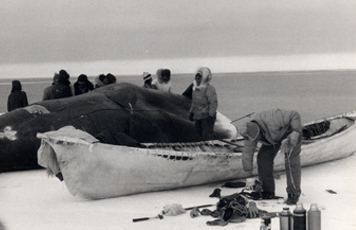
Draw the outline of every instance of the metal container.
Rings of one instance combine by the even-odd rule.
[[[321,228],[321,212],[318,208],[317,204],[316,203],[312,203],[308,212],[308,230],[320,230]]]
[[[298,203],[296,206],[296,207],[293,212],[293,230],[306,230],[306,211],[303,207],[303,205],[302,203]]]
[[[288,207],[284,207],[282,212],[279,214],[280,224],[280,230],[292,230],[292,214],[289,209]]]

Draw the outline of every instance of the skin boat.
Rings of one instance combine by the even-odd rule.
[[[94,137],[73,127],[68,126],[56,131],[38,133],[37,137],[42,139],[42,145],[38,152],[38,158],[39,164],[46,168],[49,173],[63,178],[67,188],[72,195],[93,199],[97,199],[122,196],[155,191],[174,189],[216,182],[233,180],[247,177],[242,168],[241,153],[244,142],[242,138],[218,140],[206,142],[143,144],[139,147],[130,147],[106,144],[98,142]],[[343,114],[311,122],[303,125],[303,141],[301,157],[301,163],[303,167],[344,158],[350,156],[356,152],[356,127],[355,123],[356,111],[352,111]],[[283,171],[285,163],[284,154],[278,153],[274,162],[274,171]],[[257,176],[256,163],[253,172]]]

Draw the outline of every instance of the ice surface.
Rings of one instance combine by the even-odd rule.
[[[206,204],[215,204],[218,199],[209,197],[213,190],[219,186],[222,190],[222,195],[229,195],[241,190],[237,189],[221,188],[223,183],[219,183],[167,191],[150,193],[100,200],[88,200],[72,196],[68,191],[65,185],[56,178],[47,178],[45,170],[35,170],[30,171],[3,173],[0,176],[0,219],[8,230],[35,229],[33,230],[68,229],[72,230],[79,229],[92,230],[105,229],[153,229],[157,230],[164,229],[203,229],[212,228],[205,223],[214,219],[209,216],[201,216],[191,219],[189,212],[176,216],[164,216],[163,220],[155,219],[133,223],[132,218],[153,217],[158,215],[166,204],[178,203],[185,207]],[[323,230],[333,230],[337,229],[348,230],[356,230],[356,219],[354,218],[356,201],[356,186],[354,180],[356,173],[356,155],[348,158],[302,169],[302,187],[303,193],[300,199],[305,209],[309,209],[311,203],[317,203],[321,210]],[[248,219],[242,223],[230,223],[223,229],[259,229],[260,219]],[[258,208],[271,212],[280,211],[286,205],[278,204],[276,200],[256,201]],[[276,195],[285,196],[285,175],[281,175],[281,179],[276,179]],[[272,219],[272,230],[279,230],[279,217]],[[333,190],[338,194],[331,194],[325,190]],[[292,211],[296,206],[289,206]]]

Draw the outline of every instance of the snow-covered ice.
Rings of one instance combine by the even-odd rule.
[[[181,189],[150,193],[100,200],[89,200],[72,196],[68,191],[64,183],[55,178],[48,178],[45,170],[34,170],[30,171],[1,173],[0,178],[0,219],[7,230],[31,229],[35,230],[68,229],[72,230],[77,229],[93,230],[104,229],[152,229],[156,230],[165,229],[204,229],[213,228],[205,223],[214,219],[209,216],[201,216],[191,219],[189,212],[176,216],[164,216],[163,220],[155,219],[134,223],[131,219],[142,217],[154,217],[162,211],[164,205],[175,203],[180,204],[184,207],[206,204],[215,204],[218,200],[209,196],[215,188],[220,187],[224,196],[240,191],[239,189],[221,188],[222,183],[211,184]],[[317,203],[321,210],[323,230],[333,230],[337,229],[348,230],[356,230],[356,218],[354,217],[356,205],[356,187],[355,183],[356,169],[356,155],[344,159],[304,168],[302,170],[302,187],[303,193],[300,200],[307,211],[312,203]],[[248,219],[242,223],[230,223],[223,229],[259,229],[260,219]],[[278,204],[276,200],[256,201],[259,209],[273,212],[282,210],[285,204]],[[285,175],[281,174],[280,179],[276,179],[276,195],[285,196]],[[279,230],[279,218],[272,218],[272,230]],[[333,190],[338,194],[331,194],[325,190]],[[291,211],[296,206],[290,206]],[[212,206],[209,210],[215,210]]]

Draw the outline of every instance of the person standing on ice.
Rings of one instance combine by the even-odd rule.
[[[104,82],[105,85],[115,84],[117,82],[117,78],[112,73],[108,73],[105,77]]]
[[[104,74],[100,74],[99,76],[95,78],[95,87],[94,87],[95,89],[105,86],[104,81],[106,77],[106,75]]]
[[[195,122],[195,127],[196,131],[200,137],[204,140],[209,140],[213,139],[213,129],[216,118],[217,109],[218,105],[218,101],[216,91],[214,87],[210,85],[210,83],[212,76],[210,69],[205,67],[202,67],[197,69],[195,73],[195,79],[193,83],[192,103],[189,112],[190,113],[189,118],[190,120]]]
[[[16,80],[12,81],[12,87],[11,92],[8,97],[7,106],[7,108],[9,112],[18,108],[22,108],[28,106],[28,101],[26,93],[23,91],[22,90],[22,86],[20,81]]]
[[[58,84],[54,84],[52,88],[51,89],[51,94],[50,98],[53,99],[57,99],[74,96],[71,88],[71,84],[69,80],[70,76],[65,70],[60,70],[59,73],[58,80]]]
[[[143,75],[143,79],[144,83],[143,87],[149,89],[153,89],[157,90],[157,86],[156,85],[152,85],[152,81],[153,81],[151,74],[147,72],[144,72]]]
[[[244,137],[245,141],[242,158],[243,169],[247,173],[248,177],[252,176],[253,164],[253,157],[258,141],[262,144],[257,157],[258,176],[259,180],[262,184],[262,199],[273,199],[275,196],[275,185],[273,171],[273,162],[279,150],[285,154],[285,164],[287,183],[286,189],[288,196],[286,203],[290,205],[297,203],[301,192],[301,165],[300,160],[302,133],[302,129],[301,118],[298,112],[291,110],[272,109],[274,110],[263,111],[257,114],[250,122],[246,122],[237,127],[240,134]],[[257,178],[248,178],[246,181],[246,189],[253,189]]]
[[[78,95],[86,93],[93,90],[94,89],[94,85],[89,81],[87,75],[83,74],[82,74],[80,75],[79,75],[77,80],[74,84],[74,95]]]
[[[58,83],[59,75],[58,73],[54,73],[53,80],[52,84],[44,89],[42,98],[43,102],[45,100],[50,100],[55,98],[52,98],[53,94],[52,93],[52,87],[53,89],[54,85],[57,85]]]
[[[152,81],[152,85],[156,86],[158,90],[164,91],[167,92],[171,92],[172,87],[171,78],[171,71],[168,69],[158,69],[156,73],[157,77],[157,78]]]

